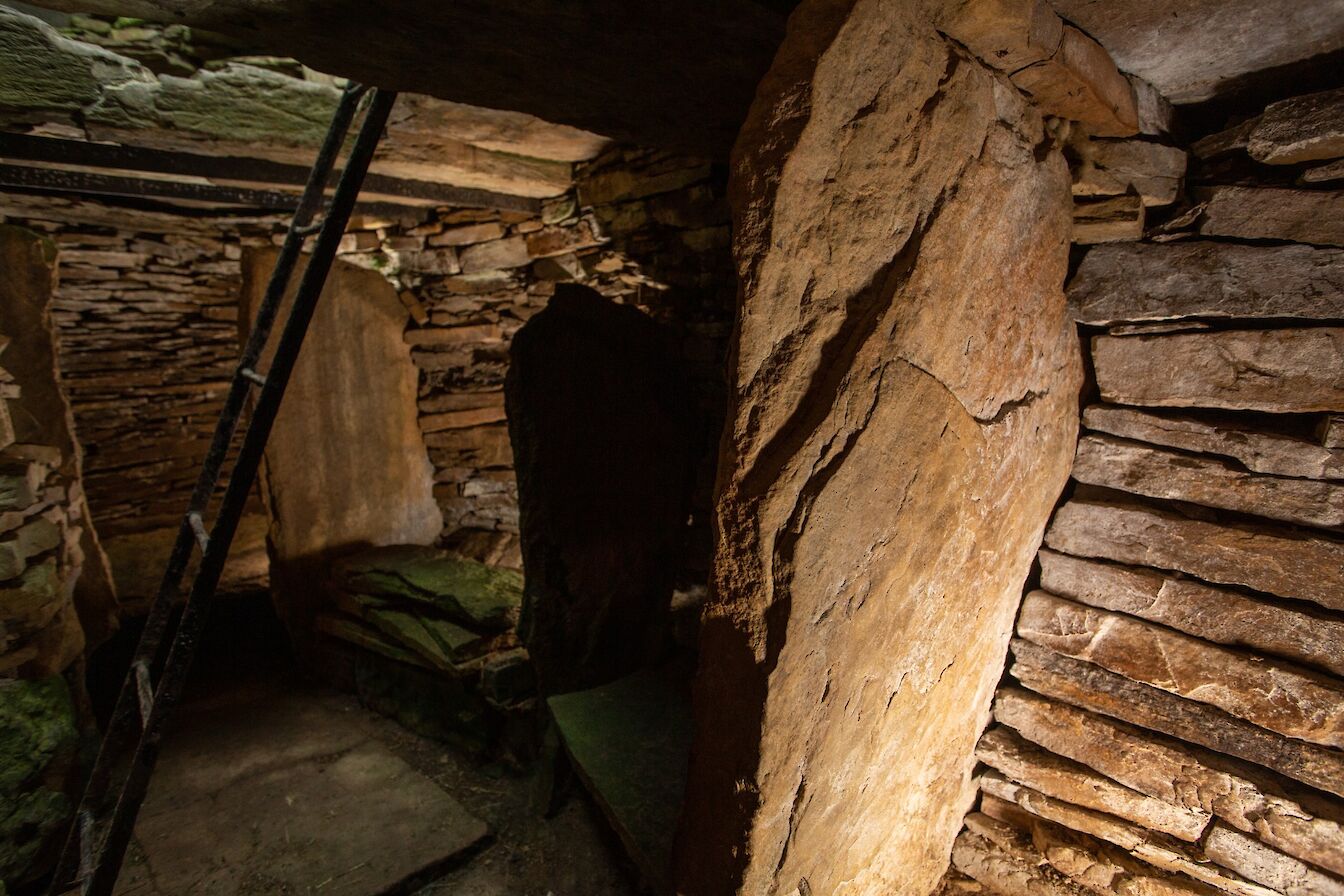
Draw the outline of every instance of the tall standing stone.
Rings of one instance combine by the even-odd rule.
[[[682,561],[698,440],[687,384],[667,331],[635,307],[616,304],[588,287],[561,283],[548,306],[517,332],[511,347],[505,395],[519,488],[521,546],[525,570],[523,615],[519,625],[545,694],[561,693],[604,684],[656,661],[667,637],[672,592]]]
[[[679,886],[686,895],[793,892],[840,894],[929,892],[946,868],[948,851],[972,797],[973,745],[987,718],[1020,591],[1051,506],[1065,481],[1076,431],[1079,360],[1062,293],[1070,226],[1070,182],[1062,156],[1049,145],[1040,118],[1010,84],[940,35],[917,3],[816,0],[801,5],[737,143],[731,185],[741,302],[731,376],[732,402],[720,460],[714,591],[702,628],[695,745],[679,847]]]

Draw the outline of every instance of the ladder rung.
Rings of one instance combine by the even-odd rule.
[[[150,680],[150,675],[147,665],[142,661],[138,661],[133,664],[139,707],[143,726],[147,724],[154,701],[154,690]]]
[[[323,221],[313,221],[315,222],[295,228],[295,232],[301,236],[308,236],[320,232],[323,226]]]
[[[265,386],[267,378],[250,367],[245,367],[240,369],[240,375],[259,386]]]
[[[188,514],[188,521],[203,554],[208,549],[210,538],[203,521],[201,513],[197,511],[193,511]]]

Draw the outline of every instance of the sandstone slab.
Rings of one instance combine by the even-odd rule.
[[[1138,108],[1133,88],[1102,45],[1075,27],[1065,24],[1058,49],[1051,58],[1014,72],[1011,79],[1018,87],[1027,92],[1046,114],[1083,123],[1097,136],[1123,137],[1135,134],[1139,129]]]
[[[532,657],[543,694],[560,694],[604,685],[640,669],[659,656],[668,634],[669,612],[690,506],[700,422],[691,409],[686,373],[675,353],[672,333],[636,308],[614,303],[586,286],[562,284],[546,309],[530,319],[513,340],[505,389],[509,432],[518,479],[521,543],[525,571],[523,609],[518,631]]]
[[[1268,776],[1187,744],[1014,688],[1006,688],[995,697],[995,719],[1041,747],[1089,767],[1137,791],[1172,804],[1212,813],[1243,832],[1253,834],[1277,849],[1338,873],[1344,866],[1344,806],[1315,795],[1295,800]]]
[[[983,62],[1008,74],[1053,57],[1059,49],[1065,25],[1046,0],[967,0],[958,4],[948,4],[940,28],[965,46]]]
[[[1269,730],[1323,746],[1344,747],[1344,684],[1290,665],[1227,649],[1122,615],[1081,605],[1038,590],[1025,597],[1016,632],[1023,638],[1069,656],[1094,663],[1129,678],[1199,702],[1208,703]]]
[[[1218,408],[1286,413],[1344,410],[1344,327],[1318,327],[1297,329],[1218,331],[1122,337],[1104,336],[1094,337],[1092,349],[1098,383],[1104,401],[1146,406]]]
[[[993,727],[983,735],[976,749],[977,758],[1014,781],[1061,800],[1130,820],[1147,829],[1159,831],[1189,842],[1198,840],[1211,818],[1211,812],[1199,806],[1179,806],[1135,791],[1097,773],[1081,764],[1043,750],[1004,727]]]
[[[1069,554],[1185,572],[1210,582],[1243,586],[1283,597],[1312,601],[1333,610],[1344,610],[1344,543],[1321,534],[1311,534],[1245,523],[1217,523],[1139,504],[1123,504],[1074,499],[1061,507],[1046,534],[1046,543],[1053,549]]]
[[[1344,156],[1344,89],[1335,89],[1282,100],[1268,105],[1249,136],[1247,151],[1255,159],[1270,164],[1294,164],[1311,161],[1334,159]]]
[[[1211,830],[1204,844],[1205,853],[1215,862],[1287,896],[1341,896],[1344,892],[1344,881],[1267,846],[1254,838],[1217,823]]]
[[[1079,160],[1073,168],[1073,195],[1078,196],[1118,196],[1133,190],[1146,206],[1170,205],[1178,197],[1186,166],[1186,152],[1180,148],[1142,140],[1124,140],[1082,139],[1072,143]]]
[[[1344,246],[1344,191],[1308,190],[1274,187],[1219,186],[1209,190],[1200,227],[1200,234],[1245,239],[1282,240],[1326,246]]]
[[[327,599],[324,582],[331,557],[355,546],[432,543],[442,529],[442,514],[433,498],[432,469],[417,421],[416,397],[419,377],[402,337],[408,315],[392,286],[381,274],[337,260],[329,274],[266,449],[261,478],[262,492],[271,520],[269,543],[273,590],[286,596],[280,612],[302,639],[312,616]],[[241,327],[249,328],[277,255],[271,249],[245,252]],[[292,289],[281,308],[282,319],[293,296]]]
[[[1144,230],[1145,208],[1142,199],[1136,195],[1123,195],[1112,198],[1090,201],[1079,201],[1074,203],[1072,240],[1075,244],[1084,245],[1137,241],[1142,238]]]
[[[1306,610],[1225,588],[1216,588],[1195,580],[1150,569],[1082,559],[1044,549],[1039,553],[1042,589],[1093,606],[1139,617],[1218,644],[1245,647],[1322,669],[1344,677],[1344,620],[1334,615]]]
[[[1011,845],[1005,846],[988,837],[965,829],[956,837],[951,854],[952,866],[1001,896],[1083,896],[1091,891],[1064,877],[1052,869],[1043,866],[1042,858],[1021,839],[1014,837]]]
[[[1067,657],[1018,639],[1013,645],[1012,675],[1027,688],[1079,707],[1185,740],[1271,769],[1336,796],[1344,796],[1344,759],[1339,752],[1281,736],[1205,704],[1189,701],[1156,688],[1141,684],[1094,665]]]
[[[1269,247],[1196,240],[1176,242],[1097,246],[1087,253],[1068,287],[1069,302],[1079,322],[1106,325],[1128,321],[1173,320],[1187,318],[1289,318],[1337,320],[1344,316],[1344,250],[1291,245]]]
[[[972,797],[972,747],[985,721],[1010,620],[1044,518],[1063,481],[1074,437],[1078,366],[1061,294],[1068,244],[1069,182],[1062,156],[1043,149],[1043,122],[1008,83],[938,34],[921,9],[907,3],[807,1],[791,16],[791,29],[738,140],[730,189],[741,295],[716,500],[718,535],[713,594],[702,623],[695,745],[679,849],[680,888],[691,896],[785,891],[806,877],[815,893],[928,892],[945,871],[945,856]],[[983,534],[993,532],[997,551],[983,551]]]
[[[1275,896],[1275,891],[1212,864],[1197,849],[1101,812],[1073,805],[1038,792],[989,772],[982,779],[982,811],[991,817],[1018,824],[1022,814],[1044,819],[1074,831],[1082,832],[1117,846],[1156,868],[1183,875],[1234,896]]]
[[[1083,419],[1085,428],[1124,438],[1188,451],[1233,459],[1250,471],[1273,476],[1323,480],[1344,480],[1344,446],[1325,447],[1320,439],[1312,440],[1267,427],[1257,427],[1231,415],[1198,417],[1167,411],[1150,411],[1120,406],[1094,405],[1085,409]]]
[[[1323,481],[1249,473],[1232,462],[1151,447],[1135,441],[1089,434],[1080,440],[1072,476],[1078,481],[1154,498],[1179,501],[1260,516],[1306,526],[1333,527],[1344,525],[1344,485]]]

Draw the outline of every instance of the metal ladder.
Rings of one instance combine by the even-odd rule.
[[[352,85],[344,91],[289,228],[250,335],[244,347],[206,457],[159,588],[48,892],[52,896],[78,889],[83,896],[112,896],[157,757],[166,719],[182,693],[228,553],[296,359],[375,150],[397,95],[393,92]],[[253,387],[259,389],[245,436],[212,527],[203,522],[248,394]],[[256,371],[307,236],[318,235],[266,373]],[[326,186],[364,94],[371,93],[364,119],[321,224],[312,223],[323,204]],[[198,546],[202,557],[178,623],[164,651],[172,612],[190,558]]]

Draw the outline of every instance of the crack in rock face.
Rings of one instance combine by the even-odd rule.
[[[1023,582],[1073,458],[1081,365],[1063,294],[1069,235],[1070,186],[1065,162],[1047,140],[1040,117],[1010,84],[933,30],[938,5],[883,0],[809,0],[800,7],[737,143],[730,186],[741,288],[730,415],[720,465],[715,591],[702,631],[696,747],[679,845],[679,892],[699,896],[732,892],[787,895],[805,878],[814,892],[845,895],[932,890],[970,800],[974,744],[986,721]]]

